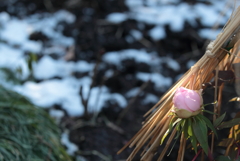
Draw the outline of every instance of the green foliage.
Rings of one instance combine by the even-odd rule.
[[[233,161],[227,156],[219,156],[217,159],[217,161]]]
[[[27,61],[26,59],[28,66],[28,68],[32,74],[33,70],[33,63],[37,62],[37,55],[33,53],[30,53],[27,58]]]
[[[225,117],[226,113],[223,114],[214,121],[214,127],[218,127],[221,123]]]
[[[34,80],[33,73],[33,65],[38,61],[37,56],[37,55],[33,53],[29,53],[25,58],[25,60],[27,64],[28,69],[30,73],[28,77],[26,78],[21,78],[23,75],[23,70],[21,66],[17,67],[16,69],[12,69],[5,67],[0,68],[0,73],[5,80],[6,82],[10,82],[14,84],[23,84],[25,81],[30,80]]]
[[[198,115],[197,117],[198,119],[203,121],[203,123],[204,121],[206,125],[212,130],[214,134],[218,137],[217,132],[214,126],[210,121],[210,120],[203,115]]]
[[[196,115],[196,120],[195,118],[192,124],[193,131],[195,136],[196,136],[196,138],[200,144],[206,154],[208,154],[208,142],[207,138],[208,136],[207,131],[207,127],[206,122],[205,122],[201,119],[199,119]]]
[[[19,66],[19,68],[15,70],[7,68],[0,68],[0,70],[1,74],[5,75],[2,77],[4,78],[6,82],[10,82],[14,84],[20,84],[22,83],[20,79],[19,80],[19,75],[23,74],[22,73],[22,70]]]
[[[172,132],[173,127],[179,122],[181,121],[181,119],[176,117],[173,117],[170,123],[169,128],[165,133],[161,140],[160,145],[162,145],[164,141],[170,132]]]
[[[61,145],[59,140],[60,136],[59,130],[57,126],[54,122],[44,110],[40,108],[37,108],[32,104],[24,97],[12,91],[6,89],[0,86],[0,147],[0,160],[3,161],[70,161],[71,159],[66,153],[64,149]]]
[[[231,120],[226,122],[222,122],[218,127],[218,129],[229,128],[230,128],[236,125],[240,124],[240,118],[235,118]]]

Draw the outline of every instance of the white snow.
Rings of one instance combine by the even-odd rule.
[[[140,63],[141,62],[147,63],[151,62],[151,64],[155,64],[159,62],[156,61],[159,61],[154,54],[155,53],[148,53],[144,50],[130,49],[125,49],[127,50],[123,50],[115,52],[116,51],[112,52],[105,53],[102,59],[106,62],[111,64],[120,65],[122,60],[129,59],[134,59],[135,61]]]
[[[25,52],[30,52],[40,55],[40,60],[33,65],[33,76],[37,79],[44,80],[38,83],[30,81],[25,82],[23,85],[14,85],[9,82],[4,81],[2,73],[0,71],[0,83],[26,96],[36,105],[46,108],[50,108],[54,105],[60,105],[66,112],[69,116],[81,116],[84,112],[84,107],[79,92],[81,86],[82,88],[82,96],[85,100],[89,94],[88,107],[89,112],[99,112],[104,106],[106,101],[113,100],[122,108],[128,105],[126,98],[135,97],[139,90],[139,87],[131,89],[124,95],[117,93],[111,93],[109,89],[105,86],[89,88],[92,82],[90,75],[78,79],[72,76],[72,72],[88,73],[86,74],[91,75],[95,64],[82,60],[74,62],[64,60],[64,56],[67,52],[67,48],[75,45],[75,40],[71,37],[67,37],[62,34],[63,27],[58,23],[62,21],[68,23],[72,23],[76,21],[76,17],[68,11],[61,10],[54,13],[48,13],[34,14],[23,19],[12,17],[7,12],[0,12],[0,36],[1,40],[0,45],[0,68],[4,67],[15,71],[20,68],[22,69],[22,74],[19,79],[26,79],[30,73],[26,60]],[[172,31],[179,32],[183,29],[183,25],[186,20],[192,26],[196,25],[196,17],[206,28],[199,31],[199,35],[204,38],[210,39],[214,39],[220,30],[213,31],[209,29],[217,22],[221,25],[225,24],[231,13],[230,8],[222,18],[219,18],[219,13],[225,6],[225,0],[211,1],[214,5],[209,5],[198,3],[195,5],[190,5],[186,3],[179,3],[181,0],[125,0],[125,4],[129,7],[129,11],[122,13],[112,13],[106,16],[106,20],[112,23],[118,24],[130,19],[138,21],[138,29],[130,29],[130,35],[125,37],[129,43],[143,39],[143,35],[140,30],[144,29],[146,24],[155,25],[148,33],[151,38],[156,41],[163,39],[167,36],[164,30],[164,25],[169,25]],[[129,79],[134,76],[139,80],[146,82],[150,79],[154,84],[156,89],[163,92],[173,84],[172,78],[165,77],[161,74],[162,68],[162,63],[166,63],[168,67],[179,72],[180,66],[178,62],[169,57],[161,57],[155,52],[148,52],[144,49],[127,49],[125,50],[108,52],[103,55],[102,60],[107,63],[116,65],[118,69],[122,68],[122,61],[128,59],[132,59],[139,63],[145,63],[149,65],[152,73],[139,72],[134,75],[129,75]],[[69,141],[68,131],[62,134],[61,142],[68,148],[68,152],[71,156],[78,150],[77,146]],[[29,36],[34,32],[41,32],[49,38],[47,45],[41,43],[43,42],[29,40]],[[159,97],[150,93],[146,93],[146,98],[142,101],[144,104],[155,103],[159,100]],[[50,109],[50,114],[58,120],[64,116],[64,112],[59,110]],[[113,70],[109,69],[103,76],[110,78],[115,74]],[[84,10],[85,15],[92,15],[94,10],[88,9]],[[188,68],[194,65],[195,61],[191,60],[186,63]],[[51,57],[50,53],[59,56],[58,58]],[[52,79],[59,76],[62,79]],[[180,78],[181,74],[174,79]]]
[[[0,13],[1,26],[0,35],[1,39],[12,45],[18,45],[24,51],[28,51],[36,53],[39,53],[43,47],[41,42],[36,41],[32,41],[28,39],[29,35],[34,32],[41,32],[45,34],[50,38],[52,39],[52,43],[59,47],[62,46],[68,47],[74,44],[74,42],[73,38],[66,37],[59,33],[56,29],[58,22],[63,21],[70,23],[74,22],[76,18],[75,17],[74,15],[66,11],[62,10],[59,11],[53,14],[46,14],[42,13],[42,15],[38,14],[35,14],[23,20],[21,19],[16,18],[12,18],[5,12]],[[47,53],[47,49],[45,49],[46,51]]]
[[[131,30],[130,33],[136,40],[138,40],[142,39],[143,36],[141,32],[137,30]]]
[[[135,97],[136,96],[140,89],[139,87],[136,87],[131,89],[125,94],[128,98]]]
[[[217,21],[220,25],[224,25],[231,14],[231,10],[229,8],[227,11],[222,17],[218,15],[226,6],[226,0],[211,1],[212,5],[209,5],[199,2],[194,5],[190,5],[186,3],[179,3],[179,0],[173,0],[169,1],[165,0],[161,1],[153,0],[126,0],[125,3],[131,10],[127,13],[131,19],[135,19],[140,22],[144,22],[149,24],[156,25],[156,29],[152,29],[149,34],[155,40],[159,40],[165,36],[165,35],[159,26],[169,25],[171,30],[178,32],[182,30],[185,21],[189,22],[192,26],[196,26],[196,19],[199,19],[201,23],[207,27],[212,27]]]
[[[114,70],[110,69],[108,69],[105,73],[105,77],[108,78],[112,77],[114,74]]]
[[[24,40],[24,42],[28,41],[28,36],[32,31],[33,29],[31,25],[24,21],[17,19],[12,19],[6,23],[4,24],[7,25],[3,27],[3,30],[1,30],[1,38],[11,43],[16,44],[22,44]]]
[[[0,23],[3,24],[10,20],[10,15],[6,12],[1,12],[0,15]]]
[[[199,4],[194,5],[194,10],[196,14],[196,17],[200,18],[202,23],[206,26],[211,27],[219,20],[220,20],[220,24],[224,24],[226,23],[226,19],[224,18],[219,19],[220,17],[219,13],[224,7],[223,3],[222,6],[223,4],[222,8],[217,8],[217,5],[216,8],[212,8],[214,7],[210,5],[207,5],[199,3]],[[218,2],[221,4],[221,1]]]
[[[149,53],[144,50],[128,49],[124,50],[105,53],[102,59],[106,62],[110,64],[115,64],[115,65],[120,67],[121,66],[121,62],[126,59],[134,59],[136,62],[141,63],[141,62],[144,63],[148,64],[154,68],[160,68],[161,70],[161,63],[166,63],[168,67],[174,70],[174,71],[178,71],[180,68],[180,66],[178,62],[169,57],[163,57],[159,58],[156,54],[157,53],[151,52]]]
[[[129,7],[135,7],[142,6],[144,4],[142,0],[125,0],[125,4]]]
[[[89,161],[87,159],[82,156],[78,155],[76,157],[76,161]]]
[[[127,35],[125,38],[128,43],[130,44],[134,42],[135,41],[133,37],[131,35]]]
[[[66,146],[67,150],[67,153],[70,155],[74,155],[75,152],[79,150],[78,149],[77,145],[73,144],[75,143],[70,142],[69,137],[69,132],[68,131],[64,131],[66,132],[62,133],[61,138],[61,143]]]
[[[60,123],[62,118],[63,118],[64,114],[64,112],[62,110],[50,109],[49,113],[51,117],[55,119],[56,123],[59,124]]]
[[[67,78],[60,80],[54,79],[42,82],[41,83],[27,82],[22,86],[16,86],[14,89],[18,92],[28,97],[35,104],[42,107],[50,107],[56,104],[62,105],[64,110],[66,110],[68,114],[74,116],[81,115],[84,113],[83,108],[78,95],[79,89],[79,85],[77,80],[73,78]]]
[[[61,110],[51,109],[49,113],[52,117],[57,118],[58,118],[58,119],[63,117],[64,116],[64,112]]]
[[[175,60],[169,57],[167,57],[163,60],[167,63],[167,66],[175,71],[179,71],[180,67],[179,63]]]
[[[103,108],[106,101],[109,100],[115,100],[118,104],[119,106],[123,108],[126,107],[127,103],[126,99],[120,94],[118,93],[109,93],[108,88],[104,86],[102,87],[94,87],[91,91],[91,95],[89,99],[88,105],[89,107],[89,111],[92,112],[98,112]],[[88,91],[86,92],[89,92],[89,89],[87,89]]]
[[[56,76],[60,77],[71,76],[72,73],[75,72],[89,72],[93,70],[94,66],[93,64],[90,64],[85,61],[81,61],[81,60],[75,63],[73,62],[66,62],[66,61],[62,59],[56,60],[52,58],[49,56],[44,56],[43,58],[39,60],[39,61],[34,67],[34,74],[35,78],[42,79],[49,79]]]
[[[100,87],[95,87],[90,91],[90,86],[91,80],[88,76],[81,79],[77,79],[72,77],[66,77],[61,80],[53,79],[39,83],[30,82],[26,82],[23,86],[14,86],[14,90],[28,97],[35,104],[42,107],[48,108],[56,104],[61,105],[64,110],[71,116],[78,116],[83,115],[84,111],[84,107],[82,103],[81,99],[79,95],[80,86],[84,87],[83,88],[83,98],[87,100],[88,93],[90,92],[90,98],[89,96],[88,106],[89,112],[99,112],[104,105],[106,101],[112,99],[116,101],[122,108],[126,106],[127,102],[125,98],[120,94],[116,93],[109,93],[109,92],[106,86]]]
[[[15,68],[19,66],[19,62],[24,61],[23,54],[21,51],[22,50],[12,48],[1,43],[0,46],[0,58],[1,56],[0,63],[0,67],[6,67],[11,68],[11,67]]]
[[[116,93],[114,93],[110,95],[110,99],[112,99],[116,101],[119,105],[121,108],[125,108],[127,106],[127,102],[125,98],[123,97],[125,96],[121,96],[123,95]]]
[[[145,82],[149,81],[149,80],[153,82],[155,84],[155,88],[158,90],[162,91],[166,90],[166,88],[171,86],[172,82],[172,79],[171,78],[162,76],[160,73],[148,73],[138,72],[136,75],[137,78]]]
[[[62,77],[67,76],[71,74],[71,69],[73,64],[67,62],[62,60],[55,60],[53,59],[49,56],[44,56],[43,58],[39,60],[39,61],[34,68],[34,74],[35,78],[40,79],[48,79],[53,77],[56,76]]]
[[[164,26],[158,25],[156,26],[152,29],[149,31],[149,35],[151,36],[153,40],[157,41],[158,40],[163,39],[167,36],[166,35],[165,31],[163,27]]]
[[[108,15],[106,19],[108,20],[106,21],[109,21],[113,23],[120,23],[126,20],[128,17],[125,13],[112,13]]]
[[[174,6],[170,5],[168,6],[161,6],[163,7],[157,6],[147,7],[145,6],[133,7],[131,13],[129,14],[131,18],[150,24],[161,25],[169,24],[172,30],[180,30],[182,27],[183,19],[181,13],[177,14],[175,13],[178,12],[178,8]]]
[[[215,40],[217,36],[221,31],[221,29],[217,29],[217,30],[206,28],[207,29],[202,29],[199,31],[199,35],[203,38],[205,38],[211,40]]]
[[[189,60],[186,65],[187,65],[187,68],[189,69],[197,62],[193,60]]]
[[[94,68],[94,64],[89,63],[85,61],[79,60],[81,61],[76,62],[73,69],[75,71],[88,72],[93,70]]]
[[[198,3],[194,5],[190,5],[186,3],[179,3],[178,5],[178,1],[172,1],[172,3],[165,1],[147,0],[144,2],[141,0],[135,1],[137,0],[127,0],[125,1],[126,5],[130,8],[130,13],[131,17],[137,20],[152,24],[163,24],[161,25],[169,24],[174,31],[178,31],[183,27],[183,23],[186,19],[190,24],[195,25],[195,18],[201,18],[200,20],[204,25],[211,26],[218,20],[219,16],[219,12],[224,8],[226,4],[226,0],[222,0],[211,2],[214,5],[209,5],[201,3]],[[226,22],[226,18],[230,16],[231,12],[230,9],[219,23],[223,24]],[[173,3],[176,5],[171,5]]]
[[[21,78],[24,79],[28,77],[30,72],[27,66],[25,54],[26,51],[32,52],[36,54],[41,54],[41,59],[34,64],[33,73],[34,77],[43,81],[39,83],[28,81],[21,85],[11,85],[14,90],[30,98],[36,105],[48,108],[56,104],[61,105],[64,110],[71,116],[78,116],[84,114],[84,108],[79,94],[80,86],[83,90],[83,97],[85,100],[90,92],[90,97],[88,103],[89,111],[94,112],[100,111],[104,106],[106,101],[115,100],[122,108],[126,107],[128,103],[125,97],[134,97],[137,93],[139,88],[130,89],[124,96],[118,93],[110,93],[109,89],[105,86],[99,87],[95,87],[90,91],[90,86],[92,82],[91,75],[95,64],[82,60],[74,62],[64,60],[64,56],[67,52],[67,48],[76,45],[73,38],[64,36],[61,32],[64,28],[58,23],[61,21],[68,23],[72,23],[76,21],[76,17],[68,11],[61,10],[55,13],[48,13],[34,14],[23,19],[9,16],[6,12],[0,12],[0,36],[4,43],[0,43],[0,67],[4,67],[9,68],[14,71],[20,67],[23,72]],[[189,22],[192,26],[196,25],[195,19],[198,18],[202,24],[207,28],[199,31],[200,36],[213,40],[219,31],[213,32],[206,27],[211,27],[219,18],[219,13],[225,4],[224,0],[210,2],[215,5],[207,5],[198,3],[195,5],[190,5],[186,3],[179,3],[179,0],[125,0],[125,4],[129,7],[129,11],[124,13],[112,13],[105,17],[107,21],[118,24],[129,19],[133,19],[138,21],[139,29],[131,29],[128,36],[126,38],[129,42],[133,42],[142,39],[143,35],[140,30],[144,29],[145,23],[155,25],[148,33],[155,41],[163,39],[167,36],[163,27],[168,24],[171,30],[176,31],[181,31],[185,21]],[[180,70],[180,65],[176,61],[169,57],[159,57],[156,52],[148,52],[144,49],[127,49],[125,50],[108,52],[103,55],[102,60],[107,63],[116,65],[118,69],[122,68],[122,61],[128,59],[132,59],[139,63],[145,63],[149,65],[152,73],[137,72],[135,76],[136,78],[145,82],[151,80],[154,84],[156,89],[163,91],[172,85],[172,78],[161,76],[162,67],[162,63],[166,63],[168,67],[176,71]],[[49,38],[48,45],[44,47],[41,42],[29,40],[29,35],[34,32],[41,32]],[[155,96],[148,93],[146,99],[142,102],[154,102],[159,99]],[[72,76],[73,72],[87,73],[89,75],[78,79]],[[227,18],[230,16],[230,9],[219,21],[220,25],[225,23]],[[114,71],[110,69],[103,75],[107,78],[114,76]],[[63,113],[50,110],[51,114],[56,117],[62,117]],[[86,15],[90,15],[95,11],[91,10],[86,10]],[[190,61],[187,64],[188,68],[196,62]],[[54,58],[49,55],[54,54],[59,56],[59,58]],[[1,83],[8,86],[8,82],[4,82],[1,78]],[[62,79],[52,79],[59,76]]]
[[[22,71],[18,78],[23,79],[25,79],[29,74],[29,70],[27,66],[27,63],[22,52],[18,49],[12,48],[6,45],[0,43],[0,58],[1,56],[0,63],[0,68],[8,68],[13,70],[14,71],[18,70],[19,68]]]
[[[154,104],[158,102],[159,101],[159,97],[158,97],[155,95],[148,93],[144,99],[143,102],[143,104],[147,104],[152,103]]]

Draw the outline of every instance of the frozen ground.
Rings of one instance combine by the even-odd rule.
[[[67,37],[62,34],[63,27],[59,22],[64,22],[70,24],[76,22],[76,16],[67,11],[61,10],[54,13],[33,14],[24,18],[12,17],[6,12],[0,12],[0,58],[0,67],[4,68],[8,68],[16,72],[20,68],[22,72],[17,74],[18,78],[22,80],[26,80],[22,85],[18,85],[5,81],[4,74],[1,73],[0,83],[28,97],[36,105],[46,108],[50,108],[55,105],[59,105],[71,116],[81,116],[84,112],[84,107],[78,92],[81,86],[83,89],[83,98],[87,98],[92,81],[92,77],[95,63],[82,60],[75,62],[67,60],[66,55],[71,47],[75,47],[75,40],[71,37]],[[193,26],[197,25],[196,19],[199,19],[204,28],[199,31],[199,35],[204,38],[210,39],[214,39],[220,31],[220,28],[212,32],[211,28],[217,21],[221,26],[225,24],[231,13],[230,9],[219,19],[219,14],[226,6],[226,1],[212,1],[213,5],[199,4],[192,5],[185,3],[181,3],[177,0],[165,1],[149,0],[145,1],[137,0],[126,0],[125,3],[130,10],[124,13],[112,13],[106,16],[106,20],[112,23],[121,23],[129,19],[134,19],[140,23],[144,23],[154,25],[148,34],[155,41],[166,38],[166,34],[164,28],[165,25],[169,25],[171,30],[175,32],[183,29],[185,20]],[[145,49],[125,49],[125,50],[106,52],[102,58],[102,62],[107,64],[116,66],[116,68],[122,68],[122,61],[130,59],[138,63],[144,63],[150,66],[151,73],[147,72],[139,72],[134,75],[136,79],[145,82],[149,80],[153,83],[155,88],[163,92],[174,83],[175,78],[167,77],[162,74],[163,68],[163,64],[167,62],[167,67],[177,72],[181,67],[177,61],[168,56],[164,56],[160,57],[156,52],[149,52]],[[92,88],[88,105],[90,112],[100,112],[107,100],[115,100],[122,109],[128,105],[128,98],[134,97],[137,94],[138,88],[132,89],[124,93],[114,93],[104,85]],[[31,75],[26,59],[29,52],[39,56],[39,61],[33,63],[33,76],[36,80],[40,80],[38,83],[27,79]],[[43,32],[49,39],[47,43],[39,41],[30,40],[29,37],[33,32]],[[132,30],[128,39],[128,43],[143,39],[142,31]],[[146,98],[141,101],[145,104],[150,103],[156,103],[159,97],[151,93],[147,93]],[[60,119],[64,114],[56,110],[50,110],[51,115]],[[73,77],[74,72],[86,73],[84,77],[79,78]],[[106,79],[113,76],[113,71],[109,70],[105,74]],[[67,134],[63,133],[63,143],[68,145]],[[195,62],[189,59],[188,68]],[[54,58],[50,55],[53,53],[56,55]],[[74,151],[76,147],[70,145]]]

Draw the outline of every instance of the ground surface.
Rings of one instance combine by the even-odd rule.
[[[92,74],[93,81],[92,86],[94,87],[103,85],[109,88],[112,93],[126,94],[128,90],[138,87],[140,92],[133,96],[127,98],[127,107],[122,108],[117,101],[111,100],[107,101],[103,109],[97,114],[90,113],[83,116],[79,116],[71,117],[67,114],[63,117],[59,126],[63,129],[69,129],[70,140],[77,145],[79,149],[76,153],[89,161],[98,161],[102,160],[107,161],[111,160],[115,161],[126,160],[132,149],[127,149],[119,155],[115,154],[141,127],[141,122],[144,120],[143,115],[154,105],[153,101],[145,104],[141,101],[150,93],[160,97],[166,89],[158,90],[151,81],[145,82],[135,78],[134,75],[138,72],[151,72],[152,70],[149,64],[142,62],[138,62],[133,59],[127,59],[122,62],[122,68],[110,64],[104,63],[102,59],[105,53],[112,51],[118,51],[126,49],[144,49],[149,52],[156,51],[160,57],[169,56],[178,62],[181,68],[177,71],[169,67],[168,62],[162,63],[162,75],[171,78],[175,81],[177,75],[184,73],[188,68],[185,63],[189,60],[198,60],[204,52],[206,40],[197,34],[199,29],[206,27],[200,23],[195,27],[186,22],[182,31],[171,31],[170,26],[165,24],[164,28],[167,36],[160,40],[153,40],[147,33],[155,26],[150,24],[145,23],[141,31],[144,39],[139,40],[129,43],[125,37],[129,34],[131,30],[139,29],[139,22],[133,19],[129,19],[121,23],[109,23],[104,20],[107,15],[114,12],[125,12],[129,10],[124,0],[71,0],[67,1],[63,0],[46,0],[42,1],[36,0],[20,0],[16,1],[4,1],[0,3],[0,11],[7,11],[11,15],[21,17],[32,14],[48,12],[53,13],[61,9],[67,10],[76,16],[76,22],[69,24],[63,22],[64,29],[61,31],[65,36],[74,38],[75,42],[74,56],[70,57],[69,60],[75,62],[82,60],[95,63],[96,70]],[[44,42],[48,40],[48,37],[41,33],[35,33],[31,35],[30,39]],[[75,71],[72,75],[77,78],[81,78],[89,74]],[[114,74],[108,78],[103,78],[104,73],[110,69],[114,70]],[[175,150],[167,160],[174,160],[176,154]],[[62,109],[61,105],[55,104],[53,109]],[[17,10],[12,11],[8,9],[11,5],[15,6]],[[51,57],[55,59],[56,55],[52,54]],[[139,161],[138,155],[135,160]],[[185,3],[193,3],[191,1],[187,2]],[[56,79],[62,79],[57,76]],[[44,81],[40,79],[38,82]]]

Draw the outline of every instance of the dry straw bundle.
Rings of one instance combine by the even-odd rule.
[[[128,145],[130,148],[135,147],[131,154],[126,161],[131,161],[141,148],[145,148],[144,149],[141,154],[141,160],[146,161],[150,161],[153,157],[158,149],[160,145],[161,140],[164,136],[169,127],[170,122],[172,118],[171,111],[173,108],[173,104],[172,102],[173,96],[177,88],[182,87],[194,90],[204,89],[203,84],[209,82],[214,78],[216,87],[218,83],[218,71],[223,71],[232,70],[232,64],[238,63],[240,59],[239,50],[240,46],[239,42],[240,18],[240,6],[233,14],[221,32],[216,39],[209,44],[203,57],[188,71],[184,75],[180,80],[173,85],[159,101],[154,107],[153,107],[144,115],[146,118],[141,129],[139,131],[118,153],[121,153]],[[221,98],[222,86],[219,86],[219,88],[215,88],[215,101],[219,102],[214,105],[214,109],[213,112],[220,114],[221,102]],[[176,134],[176,128],[174,128],[171,133],[167,140],[164,148],[159,156],[158,161],[162,160]],[[186,138],[182,135],[180,138],[180,144],[179,148],[177,161],[183,161],[186,145]],[[211,152],[213,149],[214,139],[214,135],[212,135],[212,139]],[[213,120],[215,120],[217,116],[213,114]]]

